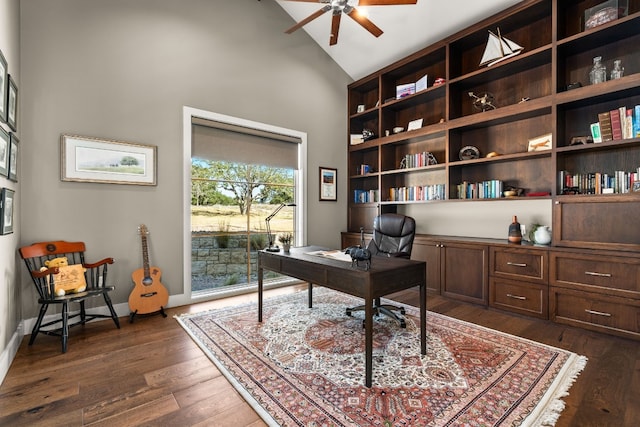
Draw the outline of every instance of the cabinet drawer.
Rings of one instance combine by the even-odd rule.
[[[491,278],[489,285],[490,286],[489,301],[490,306],[501,309],[519,313],[544,319],[548,319],[548,289],[547,285],[540,285],[531,283],[519,282],[497,278]]]
[[[491,252],[490,274],[493,276],[520,280],[524,280],[546,284],[548,279],[547,275],[548,257],[548,251],[544,250],[516,249],[492,247]]]
[[[550,276],[550,285],[555,286],[566,287],[622,297],[640,298],[640,260],[631,257],[609,256],[599,256],[569,252],[556,252],[551,254]]]
[[[550,319],[556,322],[631,338],[640,339],[640,301],[614,297],[607,297],[599,294],[552,287],[550,291]]]

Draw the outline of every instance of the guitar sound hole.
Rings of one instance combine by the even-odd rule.
[[[151,285],[153,283],[153,279],[150,277],[146,277],[142,280],[142,284],[146,286]]]

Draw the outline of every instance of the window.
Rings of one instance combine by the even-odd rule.
[[[188,183],[185,216],[185,292],[193,299],[233,294],[254,290],[257,286],[257,251],[266,247],[271,243],[278,244],[278,237],[284,233],[293,233],[295,245],[303,244],[305,234],[303,217],[305,196],[302,191],[303,173],[305,166],[306,134],[298,132],[185,107],[185,158],[189,165],[184,177]],[[287,278],[276,276],[265,276],[265,287],[286,283]],[[276,215],[270,220],[271,235],[267,231],[265,219],[276,211]]]

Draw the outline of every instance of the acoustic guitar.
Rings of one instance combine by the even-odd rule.
[[[146,226],[143,224],[139,226],[138,231],[141,237],[143,261],[143,268],[135,270],[132,274],[132,279],[134,283],[134,288],[129,297],[129,305],[131,312],[130,321],[132,324],[135,314],[149,314],[158,312],[165,317],[164,308],[167,305],[169,296],[168,291],[160,281],[162,272],[159,267],[149,266],[149,261],[147,239],[149,232]]]

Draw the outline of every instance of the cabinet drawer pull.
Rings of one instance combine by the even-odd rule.
[[[585,271],[586,276],[587,275],[599,277],[611,277],[613,276],[609,273],[599,273],[597,272]]]
[[[590,314],[602,316],[607,317],[611,317],[611,314],[609,313],[595,311],[593,310],[585,309],[585,313],[586,312]]]
[[[519,267],[527,267],[527,264],[525,263],[521,263],[507,262],[507,266],[508,265]]]
[[[507,297],[514,299],[522,300],[526,300],[527,298],[523,296],[520,296],[511,294],[507,294]]]

